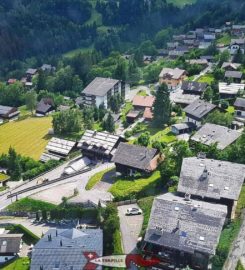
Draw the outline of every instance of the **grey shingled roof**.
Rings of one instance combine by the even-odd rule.
[[[228,78],[230,78],[241,79],[243,75],[243,73],[238,71],[226,71],[225,73],[225,77]]]
[[[83,94],[99,96],[105,96],[109,90],[113,88],[119,81],[119,80],[112,79],[110,78],[106,78],[96,77],[82,92]]]
[[[245,176],[245,165],[223,161],[208,159],[202,159],[195,157],[185,158],[183,160],[180,176],[178,188],[178,192],[188,193],[193,195],[220,200],[222,198],[237,200],[239,196],[240,192]]]
[[[0,237],[0,254],[3,253],[19,253],[20,249],[21,239],[23,235],[24,234],[1,234]]]
[[[88,229],[84,230],[70,229],[58,229],[56,237],[56,229],[50,229],[41,240],[37,243],[33,249],[32,253],[31,270],[40,270],[41,265],[44,270],[52,270],[56,268],[63,270],[69,269],[75,270],[79,270],[83,269],[87,262],[87,260],[82,252],[96,252],[98,256],[102,256],[103,250],[103,233],[101,229]],[[48,241],[48,235],[51,235],[52,241]]]
[[[112,162],[123,165],[131,167],[138,169],[149,171],[151,171],[151,162],[153,158],[157,155],[158,151],[157,149],[152,148],[148,148],[141,146],[128,144],[126,143],[120,143],[118,147],[112,160]]]
[[[9,113],[13,108],[14,107],[0,105],[0,115],[5,115]]]
[[[219,240],[220,235],[227,213],[227,207],[223,205],[209,203],[195,200],[189,201],[185,201],[185,199],[170,193],[168,193],[155,198],[152,208],[150,219],[145,237],[145,241],[158,245],[182,251],[189,253],[200,252],[208,254],[215,254],[215,250]]]
[[[207,102],[203,100],[196,100],[185,108],[184,109],[184,110],[186,113],[199,119],[201,119],[208,115],[208,113],[209,113],[215,109],[216,107],[215,105]]]
[[[175,128],[178,130],[184,130],[190,128],[195,128],[196,126],[194,123],[190,122],[185,122],[181,123],[178,123],[171,126]]]
[[[235,107],[241,107],[245,109],[245,98],[237,98],[234,104]]]
[[[228,146],[238,139],[241,135],[241,132],[237,131],[238,130],[233,130],[226,127],[209,123],[207,123],[199,129],[191,138],[191,140],[199,142],[206,145],[210,145],[216,143],[217,143],[217,148],[221,150],[225,149]]]
[[[207,87],[209,85],[205,83],[201,83],[194,81],[183,81],[181,88],[182,90],[187,91],[191,91],[203,93]]]

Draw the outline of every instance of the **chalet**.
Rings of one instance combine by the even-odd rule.
[[[182,51],[172,50],[171,49],[168,53],[169,58],[174,59],[176,59],[180,57],[184,56],[185,53]]]
[[[241,64],[237,63],[225,62],[223,63],[221,68],[225,70],[226,71],[237,71],[241,66]]]
[[[120,143],[118,147],[112,160],[115,164],[117,173],[119,173],[123,175],[132,175],[138,172],[142,173],[147,174],[152,172],[157,168],[160,157],[159,153],[157,149],[142,147],[144,146],[133,145],[125,143]]]
[[[243,73],[239,71],[226,71],[225,74],[225,79],[232,80],[232,82],[239,83],[241,82],[243,75]]]
[[[69,270],[86,269],[87,262],[92,259],[99,257],[103,255],[103,231],[100,229],[85,229],[79,230],[74,228],[72,229],[50,229],[37,243],[34,247],[32,251],[32,258],[31,263],[30,270],[38,270],[42,269],[44,270],[53,269],[51,270],[65,269]],[[103,268],[100,266],[92,268],[100,270]]]
[[[107,78],[96,77],[82,92],[81,95],[82,93],[83,104],[87,106],[96,106],[98,107],[103,104],[106,108],[110,107],[109,106],[110,98],[118,94],[122,96],[123,97],[125,97],[126,85],[122,82],[118,80]]]
[[[200,96],[198,95],[188,94],[184,94],[182,89],[178,89],[178,90],[170,92],[170,99],[172,103],[177,104],[183,107],[185,107],[190,104],[194,102],[195,101],[200,99]]]
[[[212,42],[208,41],[201,41],[198,48],[201,49],[207,49],[210,45],[211,47]]]
[[[67,111],[71,109],[71,106],[67,105],[59,105],[57,109],[59,111]]]
[[[240,36],[245,33],[245,25],[232,25],[232,29],[231,31],[232,35],[239,36]]]
[[[199,96],[203,94],[205,91],[208,85],[207,83],[201,83],[194,81],[183,81],[182,86],[181,84],[181,89],[182,89],[184,94],[188,94],[199,95]]]
[[[184,107],[184,111],[186,114],[186,118],[187,118],[186,122],[190,122],[194,123],[197,127],[201,126],[202,122],[207,116],[209,113],[213,112],[216,108],[216,106],[203,100],[196,100],[185,108]]]
[[[194,123],[190,122],[182,122],[184,123],[180,123],[172,125],[171,128],[172,133],[176,134],[174,135],[179,135],[192,132],[193,131],[196,129],[196,125]]]
[[[188,39],[183,41],[184,45],[188,46],[190,48],[198,47],[199,45],[199,41],[191,39]]]
[[[0,105],[0,118],[8,120],[15,118],[17,118],[20,113],[18,110],[18,108],[6,106]]]
[[[126,116],[126,119],[127,123],[131,124],[135,122],[135,120],[139,117],[141,112],[139,111],[134,110],[130,110]]]
[[[40,69],[45,72],[50,73],[55,71],[56,69],[56,68],[49,64],[43,64]]]
[[[183,160],[178,187],[178,192],[184,195],[189,194],[194,199],[203,199],[207,201],[212,202],[224,204],[228,206],[229,215],[233,215],[235,211],[237,201],[244,181],[245,175],[245,165],[223,161],[216,160],[203,158],[191,157],[189,158],[184,158]]]
[[[149,108],[145,108],[143,115],[144,120],[148,122],[152,121],[154,116],[153,113],[152,109],[148,107]]]
[[[10,78],[9,80],[8,78],[7,85],[9,85],[13,84],[17,82],[17,80],[13,78]]]
[[[225,149],[228,146],[235,142],[242,134],[242,133],[235,130],[230,129],[224,126],[217,125],[215,124],[207,123],[201,127],[191,138],[192,141],[200,142],[201,143],[208,146],[212,145],[217,143],[217,148],[221,150]]]
[[[191,65],[198,65],[206,67],[208,66],[208,60],[206,59],[190,59],[192,60],[187,60],[185,61]]]
[[[221,98],[232,98],[236,96],[240,91],[244,91],[245,85],[245,84],[231,83],[220,82],[219,85],[219,93]]]
[[[157,52],[158,57],[163,57],[168,55],[169,50],[165,49],[159,49],[157,50],[158,54]]]
[[[36,116],[45,116],[54,112],[55,108],[55,106],[53,100],[50,98],[42,98],[38,103],[36,107]]]
[[[214,60],[214,56],[208,55],[203,55],[205,56],[200,56],[200,59],[204,59],[208,61],[209,62],[213,62]]]
[[[202,39],[204,38],[204,29],[201,28],[197,28],[195,31],[195,32],[197,39],[201,40]]]
[[[159,83],[161,84],[165,83],[167,84],[169,89],[175,89],[183,82],[186,77],[187,73],[186,71],[178,68],[173,69],[169,68],[163,68],[159,76]]]
[[[84,156],[86,156],[94,160],[102,160],[100,159],[110,160],[115,152],[118,146],[121,141],[125,141],[124,139],[116,135],[111,134],[107,132],[99,132],[90,130],[86,130],[84,134],[78,143],[78,148],[80,148]]]
[[[186,35],[182,35],[184,34],[180,35],[173,35],[173,40],[176,41],[180,42],[184,40],[185,38],[186,40]]]
[[[207,42],[211,42],[215,41],[216,37],[215,33],[205,33],[204,36],[204,41]]]
[[[65,159],[75,147],[76,143],[77,142],[62,139],[53,137],[48,143],[46,147],[45,146],[45,151],[40,158],[40,159],[42,162],[46,162],[50,160],[58,160]]]
[[[145,64],[149,64],[154,61],[154,57],[149,55],[144,55],[143,57],[143,61]]]
[[[241,38],[239,39],[232,39],[230,44],[229,51],[230,49],[230,54],[232,55],[236,54],[239,50],[243,53],[244,53],[245,45],[245,39]]]
[[[3,233],[1,234],[0,235],[0,264],[4,263],[18,256],[22,246],[22,240],[23,234],[11,234]]]
[[[234,104],[235,112],[235,116],[238,118],[245,118],[245,98],[237,98]]]
[[[142,250],[145,255],[153,255],[159,258],[161,262],[156,269],[185,269],[188,265],[191,269],[198,270],[207,270],[210,262],[210,258],[214,255],[218,244],[220,235],[227,215],[227,207],[224,205],[210,203],[197,200],[189,200],[175,195],[171,193],[169,193],[156,197],[154,200]]]
[[[31,82],[34,75],[35,75],[39,72],[38,71],[37,69],[29,68],[28,70],[27,68],[26,74],[26,78],[28,82]]]
[[[174,50],[175,49],[179,46],[179,42],[168,42],[167,44],[167,48],[170,50]]]

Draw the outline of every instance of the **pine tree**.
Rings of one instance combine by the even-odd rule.
[[[13,148],[10,147],[9,149],[8,156],[8,171],[13,181],[17,181],[21,179],[21,174],[22,170],[21,167],[20,160],[16,152]]]
[[[166,84],[161,84],[163,85],[160,85],[158,90],[156,94],[156,98],[154,103],[153,116],[153,125],[157,127],[160,127],[164,125],[164,124],[168,124],[170,120],[171,110],[171,105],[170,101],[169,92],[168,88]]]
[[[37,95],[35,91],[28,91],[25,96],[25,101],[27,109],[31,111],[32,115],[37,103]]]
[[[37,83],[36,88],[38,91],[43,90],[47,89],[46,88],[46,76],[45,72],[41,69],[40,68],[39,73],[37,79]]]
[[[107,131],[113,133],[115,131],[115,127],[114,120],[110,112],[107,117],[103,123],[103,128]]]

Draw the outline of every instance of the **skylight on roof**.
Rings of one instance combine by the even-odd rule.
[[[199,241],[204,241],[205,238],[202,236],[201,235],[199,239],[201,240]]]
[[[175,207],[175,211],[179,211],[179,207]]]

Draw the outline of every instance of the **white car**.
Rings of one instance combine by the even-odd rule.
[[[138,208],[128,208],[126,212],[126,215],[138,215],[142,214],[142,210]]]

